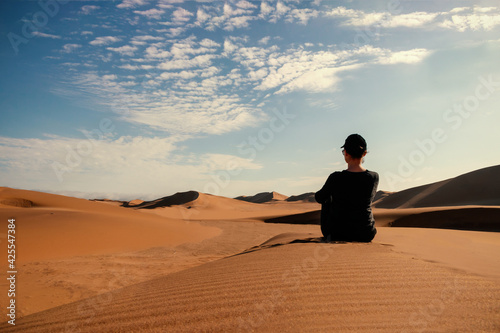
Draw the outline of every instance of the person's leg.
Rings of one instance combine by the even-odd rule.
[[[373,228],[366,231],[360,234],[359,234],[355,237],[357,242],[371,242],[374,238],[377,232],[376,228],[374,226]]]
[[[331,239],[332,229],[331,204],[330,200],[325,203],[321,205],[321,210],[320,223],[321,227],[321,231],[325,239],[328,241]]]

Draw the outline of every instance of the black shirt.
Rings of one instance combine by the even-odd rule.
[[[371,205],[377,190],[379,179],[379,175],[375,172],[367,170],[363,172],[352,172],[345,170],[344,171],[332,173],[328,178],[322,189],[315,193],[315,198],[318,203],[325,204],[331,198],[330,216],[331,223],[343,228],[356,229],[373,228],[374,222]]]

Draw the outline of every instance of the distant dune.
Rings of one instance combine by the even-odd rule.
[[[318,204],[305,201],[287,202],[278,198],[283,198],[277,193],[270,192],[268,197],[264,195],[257,197],[257,201],[263,202],[254,202],[246,200],[241,200],[192,191],[188,192],[182,192],[166,197],[133,205],[129,203],[126,207],[136,210],[144,210],[162,216],[170,218],[186,220],[227,220],[250,221],[263,221],[263,219],[290,214],[300,213],[317,209]],[[268,200],[270,197],[275,199]]]
[[[283,201],[287,199],[288,197],[282,194],[272,191],[274,192],[264,192],[256,194],[252,196],[240,196],[235,198],[235,199],[254,203],[263,203],[275,201]]]
[[[179,205],[184,205],[194,201],[200,196],[200,193],[193,191],[188,191],[186,192],[179,192],[172,195],[163,197],[152,201],[133,200],[124,204],[124,207],[131,207],[143,209],[152,209],[162,207],[167,207]]]
[[[299,195],[293,195],[287,198],[286,201],[289,202],[301,201],[308,202],[316,202],[315,197],[315,192],[309,192]]]
[[[315,224],[320,225],[320,210],[316,210],[314,211],[289,215],[276,217],[265,219],[265,222],[270,223],[276,223],[299,224]]]
[[[383,199],[392,194],[396,192],[392,192],[380,190],[378,191],[377,191],[373,201],[375,203],[380,200]]]
[[[409,214],[396,219],[389,225],[393,227],[408,227],[431,228],[466,230],[483,231],[500,232],[500,207],[478,207],[470,208],[470,206],[463,206],[456,209],[437,210],[413,214]]]
[[[430,184],[412,188],[391,194],[379,200],[375,203],[375,207],[380,208],[408,208],[425,207],[448,206],[477,205],[487,205],[500,206],[500,165],[478,170],[468,173],[446,180]]]
[[[0,214],[4,220],[0,221],[4,225],[8,218],[14,217],[19,221],[16,230],[21,235],[17,242],[20,252],[19,261],[24,262],[49,258],[62,258],[75,255],[83,255],[109,253],[119,249],[135,250],[148,248],[152,246],[181,244],[196,239],[200,240],[215,235],[219,232],[216,228],[208,228],[193,223],[187,224],[182,221],[168,219],[153,215],[147,215],[121,207],[87,200],[40,192],[0,187]]]

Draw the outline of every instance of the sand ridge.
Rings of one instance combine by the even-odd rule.
[[[375,243],[320,244],[307,241],[308,234],[302,243],[287,243],[224,259],[121,289],[116,291],[24,317],[19,322],[19,329],[3,326],[4,331],[43,332],[62,332],[69,329],[78,331],[191,332],[213,331],[242,332],[254,331],[265,332],[286,331],[317,332],[346,331],[371,332],[404,331],[471,331],[494,332],[499,328],[500,320],[497,301],[500,296],[500,285],[478,276],[448,269],[392,251],[390,247]],[[282,242],[288,235],[277,239]]]
[[[380,199],[375,203],[375,207],[382,208],[406,208],[425,207],[448,206],[475,205],[500,205],[500,165],[497,165],[473,171],[450,179],[405,190],[390,194]]]

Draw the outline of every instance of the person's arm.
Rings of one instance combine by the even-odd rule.
[[[331,190],[333,183],[333,174],[331,174],[328,178],[324,185],[319,191],[315,193],[315,199],[318,203],[323,204],[328,200],[328,198],[331,194]]]
[[[373,173],[373,186],[370,201],[370,203],[372,203],[377,191],[379,182],[379,177],[378,173],[374,172]]]

